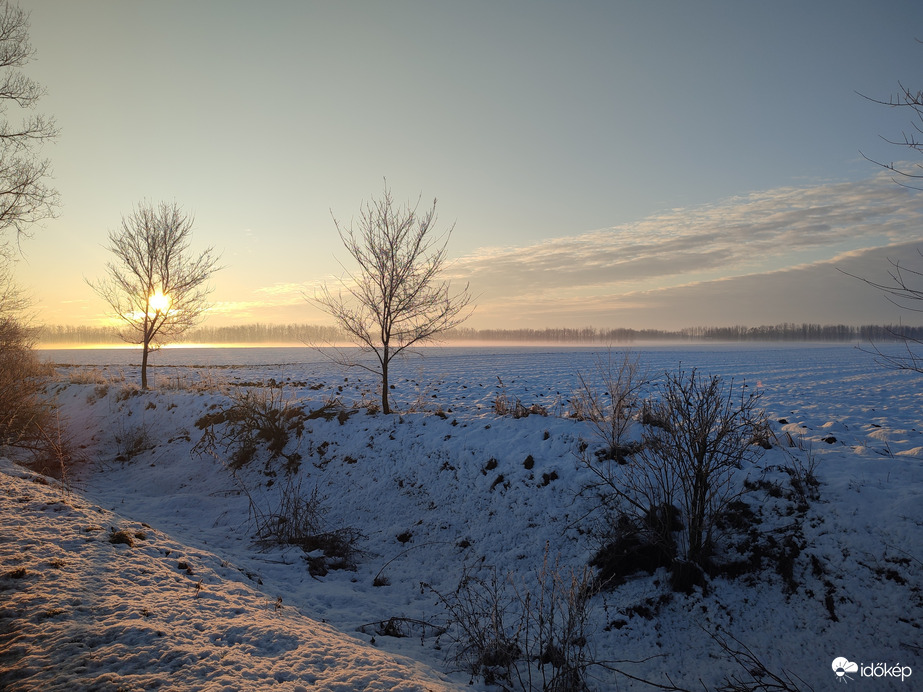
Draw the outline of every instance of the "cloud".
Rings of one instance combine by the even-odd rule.
[[[920,322],[916,315],[894,305],[880,292],[855,276],[887,284],[892,259],[917,270],[923,266],[918,241],[884,247],[850,251],[827,260],[769,272],[690,283],[678,286],[617,294],[603,294],[585,297],[560,296],[537,302],[523,298],[481,303],[475,316],[479,326],[500,326],[512,324],[524,327],[562,326],[575,327],[587,326],[671,329],[699,325],[720,326],[741,324],[750,326],[785,323],[856,324],[886,324]]]
[[[290,304],[300,301],[304,302],[304,295],[313,295],[313,289],[314,285],[310,282],[290,282],[286,283],[278,283],[268,286],[258,288],[253,292],[263,295],[270,296],[274,304]]]
[[[894,246],[917,239],[923,223],[923,195],[895,185],[884,174],[863,181],[828,183],[807,187],[786,187],[751,194],[700,207],[670,210],[633,223],[567,237],[549,239],[526,247],[490,247],[456,261],[450,270],[453,279],[470,281],[473,293],[480,295],[478,319],[493,315],[524,318],[572,323],[575,314],[585,314],[596,325],[610,324],[600,313],[639,304],[667,309],[664,290],[673,289],[688,295],[694,285],[705,298],[731,305],[733,297],[719,292],[706,296],[705,285],[760,276],[777,276],[780,271],[821,264],[854,251]],[[751,306],[761,304],[754,296]]]
[[[266,300],[251,300],[247,301],[233,300],[216,301],[209,309],[208,325],[219,326],[229,324],[260,323],[274,324],[291,323],[329,323],[327,316],[302,298],[298,300],[279,300],[271,298]]]

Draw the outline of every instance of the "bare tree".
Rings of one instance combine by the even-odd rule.
[[[50,173],[50,162],[38,155],[37,150],[44,142],[55,138],[57,134],[54,120],[38,114],[28,113],[14,123],[10,120],[8,108],[15,106],[18,112],[30,112],[44,92],[42,87],[19,71],[34,55],[28,36],[29,16],[22,9],[4,0],[0,4],[0,233],[14,228],[17,240],[28,234],[31,225],[53,215],[58,202],[58,192],[47,183]]]
[[[312,300],[334,318],[337,324],[362,351],[376,357],[370,365],[339,351],[334,357],[339,364],[349,367],[360,367],[380,375],[382,412],[389,413],[389,367],[392,360],[410,347],[432,340],[440,334],[460,324],[467,318],[470,298],[466,288],[453,296],[448,282],[440,279],[447,257],[446,248],[453,226],[441,234],[434,232],[436,202],[422,214],[418,210],[419,204],[396,206],[386,184],[382,198],[363,204],[359,219],[347,228],[333,218],[341,240],[358,267],[341,278],[336,293],[325,284]]]
[[[883,293],[888,300],[899,308],[908,312],[923,313],[923,270],[905,265],[894,259],[890,259],[889,279],[879,282],[843,271],[846,275],[860,280]],[[888,330],[894,339],[902,343],[903,348],[898,352],[873,344],[868,348],[859,349],[873,354],[882,365],[894,369],[911,371],[923,374],[923,355],[919,351],[923,346],[923,341],[908,334],[898,326]],[[917,251],[923,258],[923,252]]]
[[[64,470],[65,451],[51,435],[56,419],[53,403],[43,393],[50,371],[48,366],[41,362],[34,351],[35,331],[26,312],[29,302],[14,282],[13,271],[16,250],[11,240],[19,241],[28,234],[32,224],[54,215],[58,200],[57,192],[48,184],[50,163],[38,155],[43,142],[54,139],[57,134],[53,119],[34,114],[33,109],[44,91],[38,84],[19,71],[35,54],[29,43],[29,14],[6,0],[0,0],[0,445],[29,450],[43,463],[56,453],[62,463],[60,470]],[[15,238],[7,237],[11,230]]]
[[[923,91],[915,91],[898,82],[898,92],[890,97],[887,101],[859,94],[874,103],[909,112],[911,121],[909,130],[903,131],[900,139],[890,139],[885,137],[881,138],[889,144],[903,147],[917,153],[923,153],[923,99]],[[905,164],[880,161],[869,157],[860,151],[864,158],[892,172],[894,181],[903,186],[918,190],[922,189],[918,181],[923,180],[923,164]]]
[[[920,286],[923,270],[900,264],[899,260],[890,259],[889,279],[881,283],[844,272],[848,275],[861,280],[884,293],[888,300],[900,308],[912,312],[923,312],[923,290]],[[898,92],[885,101],[861,95],[874,103],[910,112],[910,129],[903,131],[900,139],[881,138],[890,144],[904,147],[919,154],[923,151],[923,91],[915,91],[898,82]],[[890,330],[895,339],[903,343],[903,350],[900,354],[885,350],[874,344],[869,351],[877,356],[881,363],[892,368],[923,373],[923,356],[917,350],[921,345],[920,340],[911,337],[897,329]],[[862,155],[868,160],[892,172],[892,180],[899,185],[915,190],[923,190],[919,181],[923,181],[923,164],[884,162]]]
[[[201,321],[208,307],[207,296],[212,292],[207,283],[212,274],[220,268],[212,246],[201,252],[190,251],[190,239],[194,220],[175,203],[163,202],[156,206],[143,202],[127,217],[123,216],[120,228],[109,233],[109,249],[117,258],[107,264],[107,279],[88,283],[107,303],[124,325],[120,335],[125,342],[142,345],[141,388],[148,389],[147,367],[149,353],[174,339]]]

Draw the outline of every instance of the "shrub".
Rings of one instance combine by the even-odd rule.
[[[802,439],[795,443],[792,439],[792,445],[802,452],[803,456],[787,449],[782,448],[790,461],[783,466],[783,471],[789,475],[789,483],[798,502],[798,509],[803,512],[808,509],[810,502],[817,501],[820,497],[820,482],[816,475],[818,461],[809,442]]]
[[[806,681],[791,671],[783,669],[778,671],[770,670],[756,652],[732,635],[706,632],[720,647],[725,658],[731,660],[740,668],[741,672],[730,674],[726,676],[723,684],[717,688],[717,692],[758,692],[771,690],[781,692],[797,692],[814,689]]]
[[[481,677],[486,684],[511,683],[514,666],[523,654],[519,641],[522,629],[521,614],[515,611],[515,596],[512,592],[509,579],[501,576],[495,568],[490,568],[486,577],[478,577],[466,567],[454,592],[445,595],[434,590],[439,601],[446,611],[454,642],[454,661],[474,677]]]
[[[739,399],[732,380],[727,386],[719,376],[700,377],[694,369],[687,374],[681,370],[675,374],[668,375],[661,389],[661,398],[656,407],[665,427],[647,429],[641,454],[646,466],[656,471],[663,487],[663,502],[648,504],[648,508],[673,504],[677,499],[684,527],[680,535],[684,539],[680,554],[683,559],[696,563],[706,557],[713,543],[717,519],[742,490],[734,482],[735,471],[758,457],[763,449],[753,443],[763,425],[764,415],[757,407],[761,395],[740,388]]]
[[[218,446],[230,455],[229,464],[234,469],[241,468],[252,460],[261,446],[265,446],[272,458],[285,457],[290,471],[296,469],[301,457],[297,452],[285,452],[292,436],[300,438],[304,431],[304,423],[311,417],[295,402],[286,398],[281,388],[270,387],[266,388],[242,388],[232,394],[230,405],[205,415],[196,421],[195,426],[204,432],[203,437],[196,446],[198,453],[213,452]]]
[[[613,537],[615,544],[628,534],[654,546],[665,559],[670,558],[676,590],[686,590],[702,579],[701,570],[709,561],[719,529],[719,519],[742,492],[742,486],[735,481],[736,472],[744,463],[753,461],[763,450],[752,442],[759,437],[755,433],[763,427],[764,416],[757,408],[760,395],[724,382],[719,376],[703,377],[694,370],[667,374],[660,387],[660,397],[645,406],[650,420],[658,423],[645,425],[640,449],[627,464],[600,463],[581,452],[582,462],[597,474],[606,499],[614,500],[629,531]]]
[[[307,555],[308,567],[312,576],[324,576],[329,569],[354,569],[360,552],[357,545],[363,534],[356,529],[350,528],[331,529],[327,527],[326,511],[317,486],[307,495],[302,489],[302,482],[300,478],[296,481],[293,476],[288,476],[275,505],[267,508],[258,505],[249,492],[245,490],[250,501],[250,518],[258,541],[265,544],[295,545],[308,554],[320,552],[320,555]]]
[[[67,381],[72,384],[85,384],[106,385],[109,383],[109,379],[99,368],[81,367],[72,369],[67,378]]]
[[[123,529],[117,530],[113,529],[110,529],[109,542],[113,544],[124,544],[130,547],[134,546],[134,540],[130,531]]]
[[[30,446],[40,435],[37,429],[50,420],[50,408],[42,398],[41,393],[50,373],[49,369],[39,362],[33,350],[32,337],[27,327],[12,317],[0,318],[0,443],[9,446]]]
[[[114,460],[124,462],[129,461],[144,452],[154,448],[156,444],[150,434],[147,426],[143,423],[132,426],[125,426],[124,422],[120,420],[117,430],[114,435],[117,455]]]
[[[604,452],[609,459],[622,461],[630,452],[635,451],[635,446],[626,444],[628,433],[638,406],[641,391],[649,380],[641,371],[639,358],[626,351],[619,360],[614,360],[612,351],[608,351],[605,358],[597,357],[594,374],[577,373],[579,386],[571,398],[574,418],[588,422],[595,437],[606,446]]]
[[[226,378],[218,369],[210,367],[200,368],[193,368],[175,369],[168,375],[158,377],[158,388],[162,390],[170,390],[196,393],[217,392],[227,392],[229,386]]]
[[[87,404],[93,404],[102,399],[108,396],[109,390],[109,384],[97,384],[91,394],[88,394],[86,400]]]
[[[10,292],[15,290],[8,287],[4,289],[0,275],[0,446],[21,451],[30,456],[29,465],[36,471],[64,479],[68,469],[74,459],[74,447],[62,424],[53,401],[45,393],[45,389],[54,371],[52,367],[41,362],[34,351],[34,331],[16,316],[22,304],[14,297],[10,306]]]
[[[116,401],[119,402],[125,401],[135,396],[139,396],[142,391],[141,387],[135,383],[123,382],[116,393]]]
[[[518,584],[512,576],[501,577],[495,568],[488,569],[485,576],[479,578],[466,569],[455,591],[444,595],[434,591],[446,611],[454,642],[454,660],[474,677],[481,677],[486,684],[527,691],[535,689],[564,691],[588,689],[585,680],[587,667],[598,664],[589,656],[586,629],[590,611],[590,600],[593,594],[592,579],[588,571],[565,570],[558,561],[550,562],[548,546],[541,568]]]

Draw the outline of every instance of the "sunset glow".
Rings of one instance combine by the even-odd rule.
[[[157,313],[162,313],[167,311],[171,305],[171,301],[169,296],[162,293],[159,288],[149,299],[149,307]]]

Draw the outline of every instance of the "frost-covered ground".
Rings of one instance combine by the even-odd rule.
[[[229,394],[246,386],[275,392],[311,411],[336,398],[349,409],[374,399],[374,378],[358,371],[340,372],[297,349],[211,352],[165,351],[155,356],[156,391],[133,393],[137,372],[126,353],[52,352],[59,366],[55,390],[64,415],[89,461],[69,472],[68,491],[6,461],[0,465],[0,687],[10,689],[280,689],[470,689],[471,676],[453,663],[452,631],[437,637],[432,628],[447,624],[438,595],[453,595],[464,572],[485,577],[495,568],[521,591],[531,589],[546,557],[563,571],[583,569],[598,546],[588,531],[596,520],[589,495],[579,493],[593,478],[575,459],[579,443],[593,438],[587,424],[565,417],[578,370],[590,373],[597,353],[589,349],[433,350],[426,359],[403,362],[392,379],[398,415],[358,414],[306,421],[304,434],[284,451],[302,455],[296,479],[307,494],[317,487],[329,528],[352,527],[363,533],[356,569],[311,573],[303,550],[254,544],[249,504],[270,509],[287,483],[283,459],[268,461],[265,452],[232,476],[225,456],[193,453],[203,434],[195,421],[227,405]],[[672,593],[665,572],[641,573],[590,601],[589,654],[639,679],[709,690],[742,670],[709,634],[735,637],[775,673],[787,673],[819,691],[837,682],[832,659],[906,666],[920,676],[923,555],[923,377],[881,369],[868,355],[849,347],[709,347],[637,349],[642,365],[653,376],[680,366],[724,376],[763,392],[762,404],[779,443],[743,474],[759,486],[745,495],[764,535],[791,538],[787,567],[767,562],[761,571],[732,579],[717,576],[688,595]],[[772,488],[788,488],[782,468],[793,454],[816,459],[820,496],[803,512]],[[492,404],[499,394],[547,409],[549,416],[500,417]],[[588,671],[594,689],[651,689],[599,665]],[[862,689],[914,689],[913,681],[854,675]],[[380,626],[391,619],[410,637],[387,637]],[[109,542],[117,530],[126,530],[134,545]],[[142,451],[127,449],[137,439],[150,441]]]

